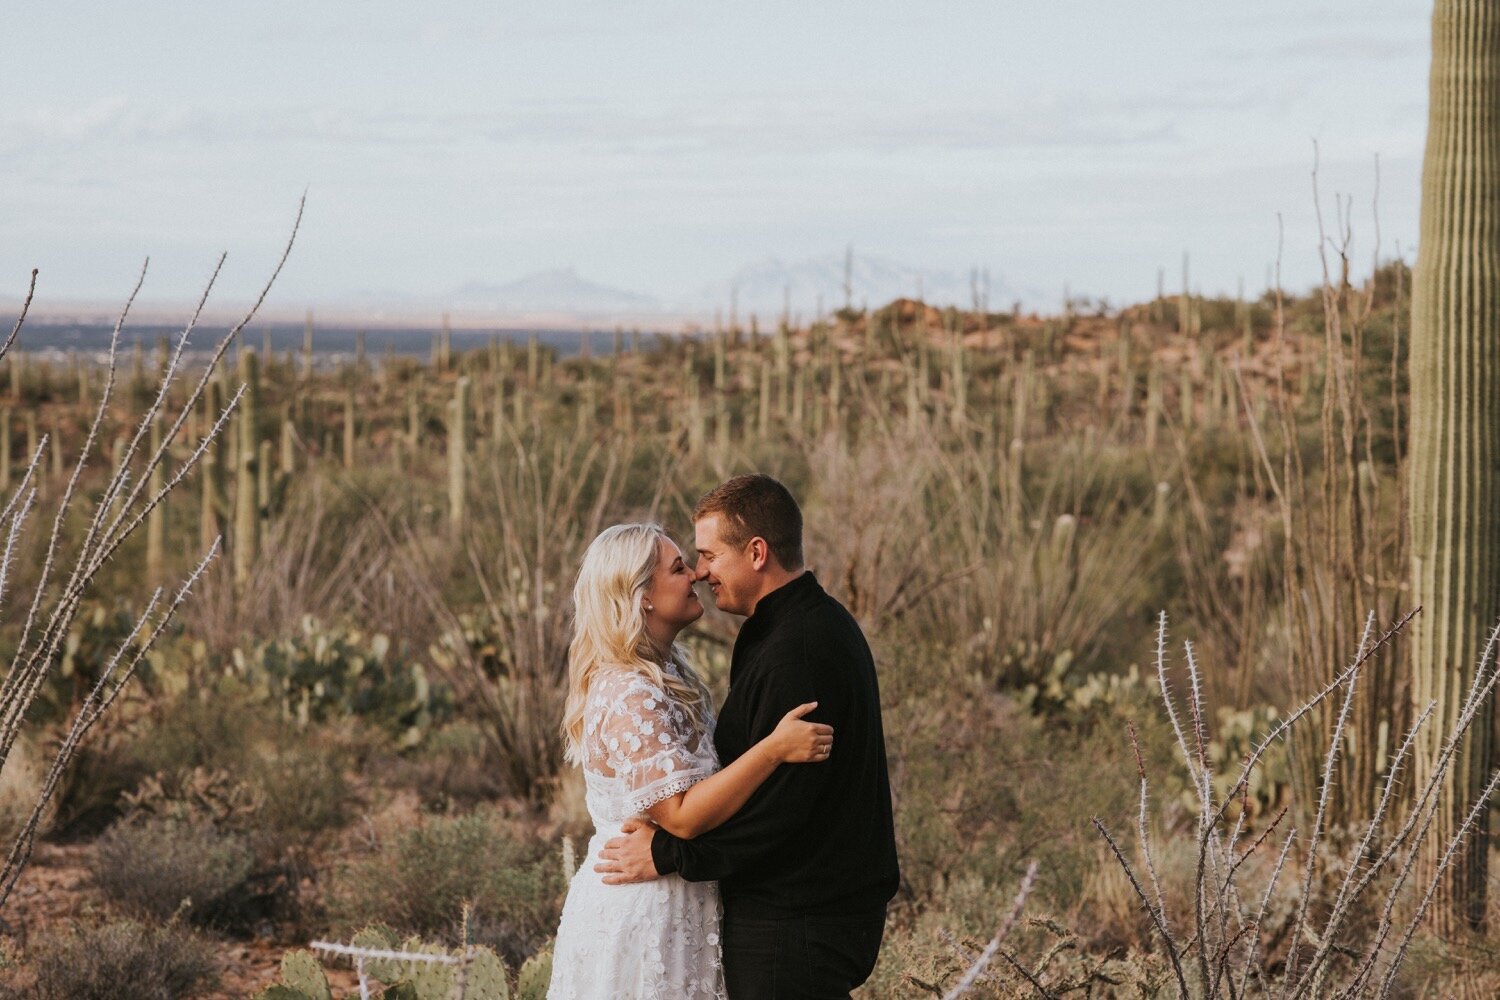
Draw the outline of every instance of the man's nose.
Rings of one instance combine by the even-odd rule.
[[[693,578],[694,582],[701,582],[707,579],[708,573],[707,568],[704,562],[700,561],[693,569]]]

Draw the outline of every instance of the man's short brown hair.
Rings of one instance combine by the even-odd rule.
[[[692,519],[695,523],[707,515],[721,516],[721,535],[726,543],[739,548],[758,536],[765,541],[769,550],[783,569],[796,570],[803,567],[802,529],[803,521],[799,506],[787,488],[773,477],[762,474],[749,474],[731,478],[702,496],[694,508]]]

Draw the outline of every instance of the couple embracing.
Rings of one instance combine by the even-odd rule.
[[[649,524],[614,525],[595,538],[584,557],[574,592],[575,620],[563,730],[569,759],[584,768],[588,811],[596,827],[586,862],[571,881],[555,947],[549,1000],[775,1000],[847,997],[872,971],[899,876],[876,674],[870,650],[855,620],[803,566],[801,512],[788,490],[771,476],[751,475],[730,479],[701,498],[693,514],[697,563],[693,568],[663,529]],[[746,617],[733,648],[728,695],[719,713],[676,638],[704,612],[693,585],[706,581],[720,610]]]

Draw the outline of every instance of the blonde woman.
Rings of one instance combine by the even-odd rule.
[[[723,823],[782,764],[826,761],[832,746],[833,728],[800,720],[816,703],[802,704],[785,715],[773,733],[721,771],[712,742],[714,718],[708,690],[689,665],[676,636],[704,613],[693,587],[695,574],[664,530],[653,524],[622,524],[606,529],[588,546],[574,590],[575,617],[563,727],[568,759],[584,769],[588,810],[597,830],[585,856],[591,857],[630,820],[644,817],[680,838],[692,838]],[[586,863],[571,881],[555,947],[549,1000],[703,1000],[724,998],[719,931],[720,909],[716,882],[688,882],[675,875],[631,885],[610,885]]]

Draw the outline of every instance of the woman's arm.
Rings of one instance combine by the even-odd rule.
[[[817,707],[816,701],[797,706],[786,714],[772,733],[754,745],[727,767],[649,808],[646,812],[659,827],[682,839],[690,839],[721,824],[741,808],[757,788],[783,763],[814,763],[826,761],[831,748],[833,729],[829,725],[801,721],[802,717]]]

